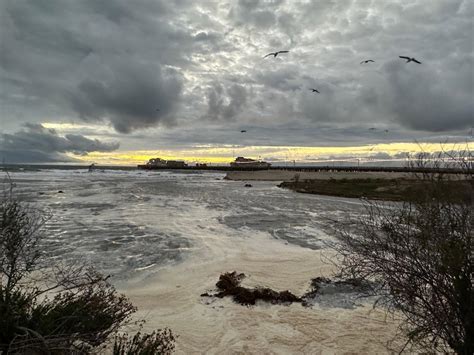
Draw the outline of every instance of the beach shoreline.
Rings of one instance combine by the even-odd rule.
[[[301,180],[309,180],[352,179],[384,179],[409,178],[413,174],[396,172],[358,172],[336,171],[304,171],[300,172],[285,170],[270,170],[248,171],[229,171],[223,179],[229,180],[242,181],[291,181],[295,180],[295,177]]]
[[[318,305],[308,308],[300,304],[282,305],[272,305],[259,302],[254,306],[247,307],[234,303],[230,298],[218,299],[200,297],[201,293],[214,289],[219,276],[223,272],[235,270],[249,275],[242,284],[251,287],[261,286],[290,291],[300,295],[307,291],[312,277],[323,276],[330,277],[334,271],[334,266],[324,259],[331,258],[331,251],[306,249],[259,234],[252,241],[242,240],[235,247],[235,252],[219,257],[204,259],[196,255],[185,262],[170,268],[164,269],[147,280],[122,290],[138,308],[137,319],[146,318],[145,330],[150,331],[157,328],[169,327],[178,335],[177,354],[203,353],[210,354],[284,354],[293,353],[314,354],[339,352],[372,353],[389,353],[385,345],[394,338],[399,323],[380,308],[374,309],[370,303],[361,302],[354,308],[323,307]],[[377,336],[371,339],[369,334]]]

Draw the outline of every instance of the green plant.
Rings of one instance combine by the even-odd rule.
[[[113,349],[113,355],[146,355],[165,354],[169,354],[173,352],[175,339],[170,329],[165,329],[152,332],[151,334],[143,334],[139,332],[137,333],[130,339],[128,335],[124,334],[115,338]]]

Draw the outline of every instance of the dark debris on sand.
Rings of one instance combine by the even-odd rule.
[[[219,280],[216,284],[218,292],[214,294],[204,293],[200,296],[205,297],[215,297],[222,298],[226,296],[231,296],[235,302],[244,305],[255,305],[258,300],[275,304],[289,304],[295,302],[302,302],[302,299],[293,294],[289,290],[277,292],[269,288],[258,287],[256,288],[249,288],[241,286],[241,281],[245,278],[245,274],[241,273],[239,274],[235,271],[229,272],[220,275]]]
[[[303,307],[312,307],[312,302],[318,295],[345,293],[351,292],[362,293],[366,292],[371,287],[368,283],[357,279],[335,280],[323,277],[318,277],[311,280],[311,288],[301,298],[288,291],[277,291],[264,287],[249,288],[241,286],[241,282],[247,275],[234,271],[221,274],[216,285],[218,291],[215,293],[208,292],[201,294],[201,297],[213,297],[222,298],[230,295],[236,303],[249,306],[255,305],[258,300],[274,304],[290,304],[294,302],[302,303]]]

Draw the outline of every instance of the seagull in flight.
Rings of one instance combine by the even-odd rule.
[[[414,58],[412,56],[412,58],[405,56],[399,56],[399,58],[406,59],[406,63],[412,62],[412,61],[416,63],[421,64],[421,62],[420,62]]]
[[[311,88],[308,90],[312,90],[310,91],[320,93],[317,89]]]
[[[244,130],[239,131],[242,133],[246,133],[248,131]]]
[[[278,55],[278,54],[287,53],[289,53],[289,51],[285,50],[283,51],[272,52],[264,56],[263,58],[265,58],[269,56],[273,55],[275,59]]]
[[[360,63],[361,64],[366,64],[370,62],[376,62],[374,60],[368,59],[370,60],[365,60]]]

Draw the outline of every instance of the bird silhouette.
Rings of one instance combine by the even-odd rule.
[[[273,55],[275,59],[278,55],[278,54],[285,53],[289,53],[289,51],[285,50],[286,51],[282,51],[272,52],[264,56],[263,58],[265,58],[269,56]]]
[[[376,130],[376,128],[372,127],[370,128],[368,129],[370,130]]]
[[[399,56],[399,58],[406,59],[406,63],[412,62],[412,61],[419,64],[423,64],[417,60],[413,57],[412,58],[405,56]]]
[[[312,90],[310,91],[320,93],[317,89],[311,88],[308,90]]]
[[[365,60],[360,63],[361,64],[366,64],[370,62],[376,62],[374,60],[368,59],[370,60]]]
[[[248,131],[244,130],[239,131],[242,133],[246,133]]]

